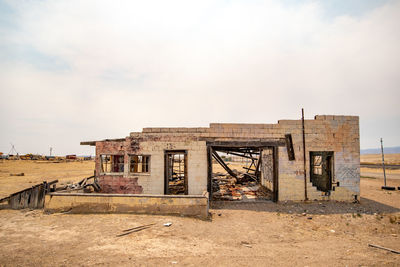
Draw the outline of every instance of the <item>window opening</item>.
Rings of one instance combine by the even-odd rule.
[[[313,161],[313,174],[322,175],[322,156],[318,155],[315,155],[313,158],[312,163]]]
[[[323,152],[310,152],[310,179],[313,185],[319,190],[324,192],[328,192],[332,190],[333,172],[333,152],[329,151],[325,151]]]
[[[130,155],[130,170],[128,170],[132,173],[149,173],[150,167],[149,169],[150,160],[150,156],[136,155]]]
[[[101,155],[101,169],[102,173],[117,173],[124,172],[124,156],[122,155]]]

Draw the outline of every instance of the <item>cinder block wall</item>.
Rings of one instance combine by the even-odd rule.
[[[206,141],[273,141],[282,140],[287,133],[292,134],[295,156],[295,161],[289,161],[286,149],[283,145],[278,150],[279,164],[279,200],[304,200],[304,184],[302,130],[301,120],[281,120],[276,124],[247,124],[211,123],[209,128],[144,128],[142,132],[132,133],[123,141],[96,141],[96,170],[101,184],[106,185],[107,190],[118,193],[164,194],[164,150],[186,150],[188,154],[188,172],[189,194],[201,194],[207,190],[207,152]],[[359,196],[360,167],[359,142],[359,118],[355,116],[333,116],[324,115],[316,116],[314,120],[305,120],[307,192],[309,200],[318,199],[353,200],[355,195]],[[334,151],[334,183],[339,181],[340,185],[328,197],[310,184],[309,163],[309,151]],[[125,172],[121,175],[112,175],[112,183],[109,176],[101,176],[99,154],[114,154],[125,155]],[[150,174],[129,174],[128,169],[128,154],[151,155]]]
[[[316,116],[314,120],[305,120],[306,161],[307,191],[309,200],[326,200],[331,199],[335,200],[348,201],[354,200],[355,196],[359,197],[360,193],[359,185],[360,181],[360,155],[359,132],[359,118],[355,116],[327,116]],[[285,120],[278,122],[283,132],[292,134],[294,148],[296,159],[295,161],[288,161],[286,147],[279,148],[279,200],[304,200],[304,178],[302,132],[301,121],[291,121]],[[331,191],[330,196],[327,196],[313,187],[310,181],[310,164],[309,160],[310,151],[334,151],[334,173],[333,182],[339,182],[340,187],[335,187],[335,191]]]

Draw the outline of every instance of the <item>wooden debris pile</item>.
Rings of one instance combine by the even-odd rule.
[[[236,172],[236,178],[228,174],[217,173],[213,175],[212,184],[213,200],[234,200],[251,201],[260,200],[271,199],[271,192],[266,188],[260,185],[258,180],[250,176],[245,173],[240,173]]]
[[[7,202],[7,206],[12,209],[22,209],[26,208],[35,209],[39,209],[43,208],[45,195],[50,192],[65,192],[80,191],[87,193],[96,192],[100,192],[101,190],[96,178],[92,176],[83,179],[77,183],[69,184],[61,187],[57,187],[58,180],[56,180],[49,182],[44,181],[44,182],[30,187],[12,194],[7,197],[0,199],[0,203]]]
[[[185,194],[185,189],[184,178],[181,179],[177,178],[178,179],[170,180],[169,183],[169,193],[175,195],[181,195]]]
[[[43,208],[44,204],[44,198],[46,194],[52,190],[51,186],[55,187],[55,185],[59,180],[53,180],[55,181],[48,182],[44,181],[44,182],[25,189],[14,193],[7,197],[0,199],[0,203],[7,202],[8,207],[12,209],[23,209],[27,208],[34,209],[39,209]]]
[[[80,181],[76,183],[68,184],[64,186],[60,187],[57,187],[53,190],[56,192],[68,192],[75,191],[73,192],[79,191],[77,192],[81,191],[85,193],[97,192],[101,192],[101,188],[95,176],[91,176],[86,178],[85,178]]]

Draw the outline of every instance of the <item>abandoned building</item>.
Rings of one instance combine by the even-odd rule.
[[[169,195],[202,195],[208,191],[210,200],[249,200],[270,199],[274,201],[327,200],[353,201],[359,197],[360,167],[359,118],[355,116],[318,115],[312,120],[281,120],[276,124],[245,124],[211,123],[209,127],[193,128],[145,128],[140,132],[132,132],[126,138],[81,142],[82,145],[96,146],[95,175],[103,193]]]

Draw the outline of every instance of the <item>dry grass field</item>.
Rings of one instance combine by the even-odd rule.
[[[337,266],[399,266],[400,255],[369,247],[369,243],[400,250],[400,191],[382,191],[380,187],[382,183],[381,179],[361,178],[361,204],[329,202],[293,203],[237,203],[230,205],[221,205],[211,209],[212,219],[208,221],[181,217],[138,215],[120,215],[114,214],[100,215],[47,214],[40,210],[0,210],[0,266],[87,266],[91,265],[112,266],[200,266]],[[58,179],[62,182],[76,181],[93,173],[94,162],[44,163],[37,163],[30,161],[5,161],[0,164],[0,192],[3,196],[44,180]],[[156,223],[148,229],[121,237],[115,237],[125,229],[151,223]],[[393,185],[400,186],[400,179],[388,179]],[[26,176],[10,176],[10,173],[24,172]],[[162,225],[167,222],[173,223],[169,228]]]
[[[361,171],[361,177],[368,178],[383,179],[383,169],[381,168],[363,168],[362,166]],[[382,163],[382,159],[380,154],[370,154],[366,155],[361,155],[360,162],[363,163],[381,164]],[[388,154],[386,155],[385,156],[385,163],[387,164],[391,164],[400,165],[400,154]],[[386,169],[386,174],[387,178],[392,179],[400,179],[400,169]],[[390,183],[387,185],[391,185]]]
[[[381,154],[367,154],[365,155],[361,155],[360,160],[361,163],[370,163],[381,164],[382,160],[382,158]],[[400,154],[398,153],[394,154],[386,154],[384,155],[385,161],[385,163],[390,164],[395,164],[400,165]]]
[[[13,160],[4,160],[0,162],[0,198],[7,196],[12,193],[26,188],[44,181],[50,181],[58,179],[60,183],[74,182],[86,177],[93,175],[94,165],[94,161],[83,161],[54,163],[46,161]],[[19,173],[24,173],[24,176],[10,176],[10,174],[17,174]]]

